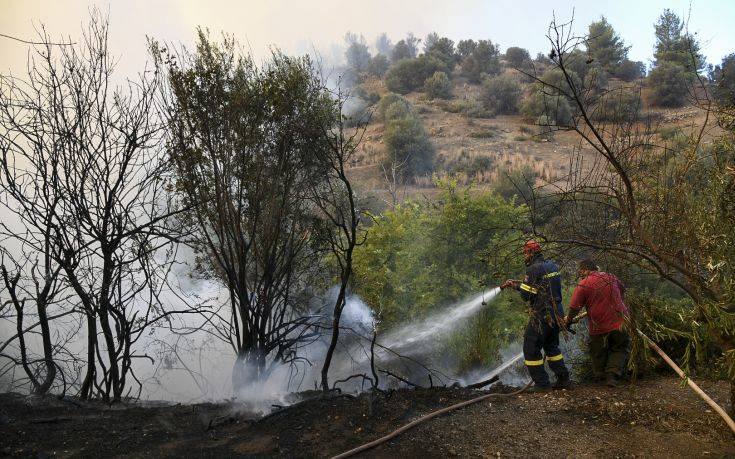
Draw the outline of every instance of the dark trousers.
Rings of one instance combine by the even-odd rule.
[[[525,330],[523,350],[526,365],[530,375],[536,386],[547,387],[550,385],[549,377],[544,367],[544,358],[542,354],[542,349],[550,368],[554,373],[558,380],[565,380],[569,378],[569,373],[564,363],[563,356],[559,348],[559,326],[549,324],[546,320],[541,319],[531,318]]]
[[[630,343],[630,338],[628,334],[623,331],[618,330],[614,330],[604,334],[590,336],[589,346],[593,375],[598,378],[602,378],[609,374],[617,377],[621,376],[625,368],[629,351]]]

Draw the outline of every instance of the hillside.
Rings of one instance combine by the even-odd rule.
[[[472,184],[477,190],[491,189],[502,176],[525,167],[530,167],[538,176],[537,185],[563,179],[568,175],[570,155],[579,148],[591,156],[594,152],[575,132],[559,130],[549,137],[541,134],[546,130],[519,115],[477,116],[466,113],[481,105],[480,97],[481,85],[471,83],[455,70],[452,79],[452,98],[447,100],[429,99],[424,92],[411,92],[405,96],[422,122],[437,152],[433,173],[419,177],[402,187],[399,197],[431,197],[436,194],[435,179],[450,175],[464,185]],[[376,197],[379,202],[388,200],[388,184],[382,164],[388,157],[383,139],[386,125],[375,115],[374,104],[370,109],[373,116],[366,126],[360,147],[351,165],[350,172],[362,193]],[[703,125],[706,112],[694,106],[667,109],[651,106],[646,99],[647,89],[643,88],[643,112],[652,119],[659,136],[678,131],[689,133]],[[382,79],[368,77],[355,92],[376,94],[382,97],[390,93]],[[642,82],[626,83],[612,79],[609,87],[624,85],[634,87]],[[719,135],[721,131],[715,126],[708,126],[707,136]],[[525,97],[532,90],[530,82],[522,84]],[[521,80],[515,70],[506,69],[505,73]]]

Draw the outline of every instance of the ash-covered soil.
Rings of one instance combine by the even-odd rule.
[[[0,394],[0,456],[17,457],[328,457],[379,437],[429,412],[483,393],[461,389],[435,389],[398,390],[387,394],[363,394],[356,398],[345,397],[315,398],[276,412],[260,420],[250,420],[232,404],[208,404],[147,407],[131,404],[112,406],[51,399],[40,400],[13,394]],[[583,384],[567,391],[496,397],[431,420],[367,453],[362,457],[499,457],[735,457],[735,439],[722,420],[677,379],[659,378],[613,389]],[[729,388],[725,383],[703,382],[702,387],[725,407]]]

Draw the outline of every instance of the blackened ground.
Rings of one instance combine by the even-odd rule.
[[[0,394],[0,455],[26,457],[328,457],[376,438],[428,412],[482,394],[461,389],[421,389],[396,391],[385,395],[363,394],[357,398],[335,397],[309,400],[255,422],[234,411],[232,405],[208,404],[156,407],[132,405],[112,406],[53,400],[39,400],[12,394]],[[659,378],[613,389],[583,385],[567,391],[497,397],[434,419],[367,453],[363,457],[483,457],[494,456],[529,457],[735,457],[735,439],[720,418],[677,379]],[[724,406],[728,392],[725,383],[703,382],[702,387]]]

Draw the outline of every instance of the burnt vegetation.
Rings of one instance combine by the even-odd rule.
[[[26,76],[0,75],[0,203],[7,217],[0,224],[0,318],[13,332],[0,340],[0,378],[9,390],[113,401],[139,397],[144,389],[136,361],[181,365],[198,384],[207,377],[186,366],[187,337],[203,336],[231,350],[233,388],[263,385],[277,368],[288,367],[295,381],[317,366],[318,386],[326,393],[360,380],[380,394],[385,387],[449,384],[452,379],[424,362],[411,362],[420,370],[402,372],[375,361],[381,334],[428,315],[521,270],[516,245],[530,235],[542,241],[568,275],[575,259],[592,253],[631,286],[629,299],[637,325],[670,351],[690,373],[730,381],[735,403],[735,297],[733,240],[735,57],[731,54],[714,66],[706,64],[696,39],[674,13],[666,9],[655,25],[656,46],[651,67],[628,59],[629,47],[603,16],[576,36],[572,23],[553,22],[547,33],[551,49],[534,57],[519,46],[503,49],[490,39],[454,41],[433,32],[421,40],[410,33],[395,43],[384,33],[372,42],[350,31],[344,36],[345,63],[335,84],[317,58],[288,56],[276,49],[259,65],[229,35],[217,40],[200,28],[194,50],[150,40],[151,65],[132,80],[119,80],[108,47],[108,20],[94,12],[79,43],[56,43],[43,33],[33,47]],[[504,298],[438,346],[434,353],[450,355],[457,374],[466,375],[497,362],[502,348],[518,339],[524,312],[518,302]],[[513,143],[514,155],[536,159],[519,142],[555,145],[559,137],[575,140],[567,162],[549,171],[482,150],[485,141]],[[372,328],[361,335],[342,323],[348,297],[358,293],[376,313]],[[426,122],[432,115],[461,118],[469,146],[451,157],[442,148],[448,126]],[[371,372],[330,374],[339,353],[350,354],[344,339],[360,341]],[[184,293],[178,281],[184,277],[216,286],[219,292],[206,298]],[[679,109],[696,111],[694,130],[672,126]],[[631,370],[650,370],[650,360],[639,342]],[[323,350],[317,362],[304,350],[316,344]],[[362,168],[373,168],[373,182],[359,179]],[[160,355],[151,350],[157,341],[166,348]]]

